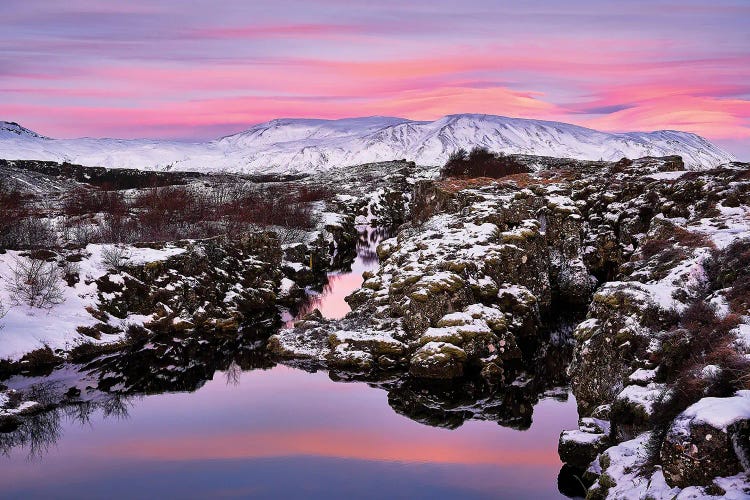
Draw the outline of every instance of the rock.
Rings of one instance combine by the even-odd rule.
[[[747,439],[750,434],[750,391],[744,390],[729,398],[704,398],[688,408],[675,419],[668,432],[661,449],[661,458],[666,479],[671,485],[682,487],[693,485],[709,485],[716,476],[730,476],[750,469],[750,444]]]
[[[353,350],[357,350],[369,353],[371,357],[386,356],[397,360],[405,352],[406,348],[405,344],[386,335],[373,331],[358,332],[354,331],[337,331],[329,335],[328,341],[330,348],[334,350],[341,344],[345,344]]]
[[[440,379],[449,379],[462,376],[464,372],[464,366],[467,357],[464,350],[452,344],[444,342],[429,342],[417,350],[411,358],[410,363],[409,372],[416,377]]]
[[[22,421],[18,416],[14,415],[4,415],[0,414],[0,433],[6,433],[15,431],[21,425]]]
[[[375,364],[375,360],[371,354],[358,349],[346,343],[342,343],[335,346],[330,352],[326,360],[329,367],[343,369],[358,371],[366,371],[372,369]]]
[[[585,468],[589,466],[596,456],[610,446],[611,442],[609,438],[609,423],[604,421],[591,418],[583,418],[579,424],[579,429],[563,431],[560,436],[558,446],[558,452],[562,461],[566,464],[577,467]]]
[[[582,414],[587,414],[597,406],[611,403],[623,388],[623,381],[634,371],[633,360],[646,358],[652,332],[644,314],[655,306],[649,295],[636,284],[617,282],[604,285],[594,295],[588,314],[588,318],[577,326],[573,335],[577,343],[573,361],[569,370],[571,374],[571,386]]]

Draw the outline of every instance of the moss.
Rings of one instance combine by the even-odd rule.
[[[604,488],[608,490],[609,489],[616,486],[617,483],[614,480],[608,473],[604,472],[603,472],[599,479],[599,484]]]
[[[447,261],[441,266],[444,270],[452,272],[458,274],[463,274],[467,269],[471,267],[475,267],[476,266],[472,263],[464,261]]]
[[[225,332],[230,331],[237,331],[239,328],[239,322],[233,318],[228,318],[230,319],[216,320],[215,327],[220,330]]]
[[[602,471],[608,469],[611,465],[611,460],[608,454],[604,453],[602,453],[599,457],[599,463],[601,467]]]
[[[461,334],[455,331],[450,331],[426,333],[421,336],[418,341],[418,345],[422,346],[430,342],[444,342],[456,345],[460,345],[462,343],[463,339]]]

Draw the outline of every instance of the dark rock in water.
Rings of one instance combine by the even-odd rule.
[[[22,422],[21,418],[17,416],[13,415],[0,415],[0,433],[9,433],[14,431],[19,428]]]
[[[587,489],[590,485],[585,483],[582,478],[584,470],[565,464],[561,469],[558,475],[557,483],[559,492],[563,495],[570,498],[581,498],[586,496]]]

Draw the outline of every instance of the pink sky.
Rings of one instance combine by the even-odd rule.
[[[208,139],[246,129],[249,125],[279,117],[333,118],[374,115],[401,116],[414,119],[434,119],[449,113],[484,113],[565,121],[610,131],[678,129],[702,134],[744,159],[750,158],[750,4],[744,0],[692,1],[553,1],[503,2],[489,0],[382,2],[278,0],[274,2],[215,1],[109,2],[86,0],[33,0],[5,6],[0,15],[4,31],[0,43],[0,119],[12,120],[52,137],[104,136]]]

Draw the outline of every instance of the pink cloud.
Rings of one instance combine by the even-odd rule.
[[[334,118],[360,115],[383,114],[430,120],[449,113],[476,112],[568,121],[612,131],[678,128],[719,139],[740,139],[750,135],[747,113],[750,71],[750,54],[743,52],[711,53],[707,50],[690,54],[675,40],[653,38],[602,37],[593,33],[571,38],[553,33],[546,36],[503,40],[496,37],[479,44],[450,37],[406,40],[382,35],[384,28],[365,22],[307,22],[282,24],[272,22],[190,29],[192,39],[205,43],[256,42],[269,47],[268,53],[241,58],[152,61],[125,58],[94,64],[84,61],[70,61],[68,74],[56,66],[48,74],[32,65],[16,72],[11,66],[4,76],[15,82],[0,93],[4,118],[16,120],[52,136],[104,134],[130,137],[152,135],[175,137],[203,136],[216,131],[233,132],[257,122],[283,116]],[[274,53],[276,44],[262,41],[283,38],[305,45],[321,38],[343,38],[325,43],[319,59],[297,49]],[[57,79],[59,86],[42,84]],[[499,82],[478,86],[471,82]]]
[[[363,32],[363,27],[359,26],[339,24],[289,24],[287,25],[255,25],[240,27],[224,27],[200,29],[191,31],[187,36],[198,38],[233,39],[253,39],[279,37],[300,39],[311,38],[329,38],[341,35],[348,35],[357,34]]]

